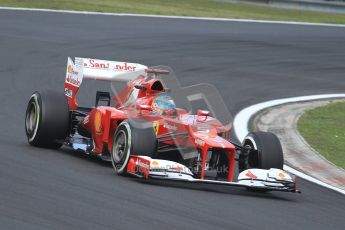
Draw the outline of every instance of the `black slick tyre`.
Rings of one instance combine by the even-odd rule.
[[[129,119],[120,123],[117,128],[114,134],[113,139],[113,144],[111,154],[111,158],[113,166],[116,172],[121,175],[125,175],[128,161],[131,154],[144,156],[155,157],[157,150],[157,140],[153,128],[152,123],[147,121],[135,119]]]
[[[250,168],[268,169],[272,168],[283,169],[283,165],[284,161],[282,148],[280,142],[278,138],[275,134],[268,132],[250,132],[245,138],[243,142],[243,146],[249,145],[253,151],[251,151],[248,157],[248,167],[244,169]],[[245,169],[240,170],[242,171]]]
[[[60,148],[69,131],[69,114],[68,103],[66,98],[64,94],[53,91],[43,91],[39,92],[34,92],[30,98],[26,111],[25,122],[25,130],[29,144],[37,147],[54,148]]]

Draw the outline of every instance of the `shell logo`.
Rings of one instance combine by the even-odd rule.
[[[70,73],[72,72],[72,68],[71,65],[68,65],[67,68],[67,72]]]
[[[96,133],[100,133],[101,131],[101,112],[97,111],[94,118],[94,128]]]
[[[160,164],[156,161],[153,161],[152,164],[154,166],[158,166]]]
[[[279,177],[284,179],[285,178],[285,174],[281,172],[281,173],[278,174]]]

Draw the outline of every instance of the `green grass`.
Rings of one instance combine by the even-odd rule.
[[[210,0],[0,0],[0,6],[25,7],[59,9],[67,9],[85,11],[107,12],[128,13],[167,15],[194,16],[214,17],[233,18],[258,19],[267,20],[279,20],[296,21],[313,22],[345,24],[345,14],[336,14],[305,11],[280,9],[262,6],[256,6],[247,4],[231,3],[218,2]]]
[[[335,103],[331,103],[323,107],[321,107],[305,112],[299,120],[298,123],[298,129],[301,134],[310,145],[317,151],[327,159],[332,162],[336,165],[341,167],[345,169],[345,102],[337,102]]]

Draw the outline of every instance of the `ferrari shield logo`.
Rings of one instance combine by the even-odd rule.
[[[159,124],[157,121],[152,123],[154,131],[157,137],[159,129]]]

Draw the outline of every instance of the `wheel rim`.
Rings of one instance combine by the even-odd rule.
[[[122,129],[116,136],[114,149],[113,154],[114,163],[117,163],[115,164],[121,163],[122,160],[126,153],[127,149],[127,138],[125,133]]]
[[[33,136],[34,137],[37,130],[39,119],[39,110],[36,101],[34,100],[29,104],[28,109],[26,114],[26,118],[25,122],[26,126],[26,130],[31,140]]]
[[[248,163],[250,168],[255,168],[260,167],[259,162],[259,156],[257,155],[253,156],[250,156],[248,159]],[[246,137],[245,141],[243,142],[246,144],[251,146],[254,150],[258,151],[258,148],[256,143],[254,139],[255,138],[250,137]]]
[[[244,141],[244,143],[248,144],[255,150],[259,149],[258,148],[256,143],[254,139],[255,138],[250,137],[252,136],[247,136]]]

